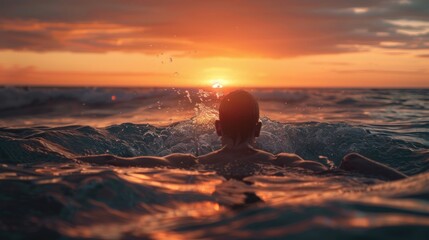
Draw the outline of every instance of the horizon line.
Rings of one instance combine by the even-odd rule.
[[[269,87],[257,86],[225,86],[222,88],[213,88],[209,86],[171,86],[160,86],[152,85],[154,86],[146,85],[148,86],[136,85],[43,85],[45,84],[37,85],[15,84],[0,84],[0,88],[58,88],[140,88],[155,89],[170,88],[183,89],[187,88],[202,89],[211,89],[215,90],[228,89],[429,89],[429,86],[399,86],[395,87],[379,86],[273,86]]]

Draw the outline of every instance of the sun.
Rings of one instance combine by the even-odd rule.
[[[223,88],[223,86],[220,82],[216,82],[212,84],[212,88],[216,89]]]
[[[222,79],[215,79],[217,80],[212,80],[211,82],[213,90],[214,89],[218,89],[223,88],[224,84],[225,81]]]

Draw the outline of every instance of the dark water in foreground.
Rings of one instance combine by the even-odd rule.
[[[295,239],[427,239],[429,230],[429,90],[348,90],[334,89],[256,90],[252,92],[260,101],[264,127],[258,142],[259,147],[271,152],[294,152],[307,159],[313,159],[333,168],[348,152],[358,152],[402,171],[412,177],[401,181],[387,182],[373,177],[335,171],[316,175],[289,169],[261,166],[258,174],[246,178],[242,181],[227,179],[202,167],[193,170],[173,169],[118,168],[77,164],[72,160],[76,156],[107,153],[123,156],[164,155],[174,152],[186,152],[198,155],[217,149],[220,144],[212,126],[216,116],[216,106],[223,91],[206,91],[195,89],[93,89],[0,88],[0,239],[7,239],[203,239],[283,239],[287,237]],[[247,169],[229,165],[223,170],[239,174]]]

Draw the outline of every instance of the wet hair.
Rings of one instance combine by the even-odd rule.
[[[236,142],[242,142],[250,138],[254,132],[256,126],[259,121],[259,107],[258,103],[254,97],[249,93],[243,90],[237,90],[230,93],[224,97],[221,101],[219,108],[219,117],[220,123],[222,130],[222,134],[233,139],[235,143]]]

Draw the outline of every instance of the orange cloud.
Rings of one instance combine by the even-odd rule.
[[[219,56],[236,57],[263,57],[276,58],[361,51],[363,46],[400,49],[428,49],[429,34],[426,28],[429,21],[426,13],[429,8],[429,4],[424,0],[418,0],[407,2],[388,0],[357,1],[329,0],[325,1],[259,0],[176,1],[170,0],[127,1],[111,0],[97,1],[87,0],[63,1],[47,0],[34,2],[27,0],[17,1],[5,0],[0,12],[0,49],[43,51],[99,52],[119,51],[155,54],[166,51],[174,52],[179,55],[203,57]],[[389,42],[396,45],[384,45]]]

